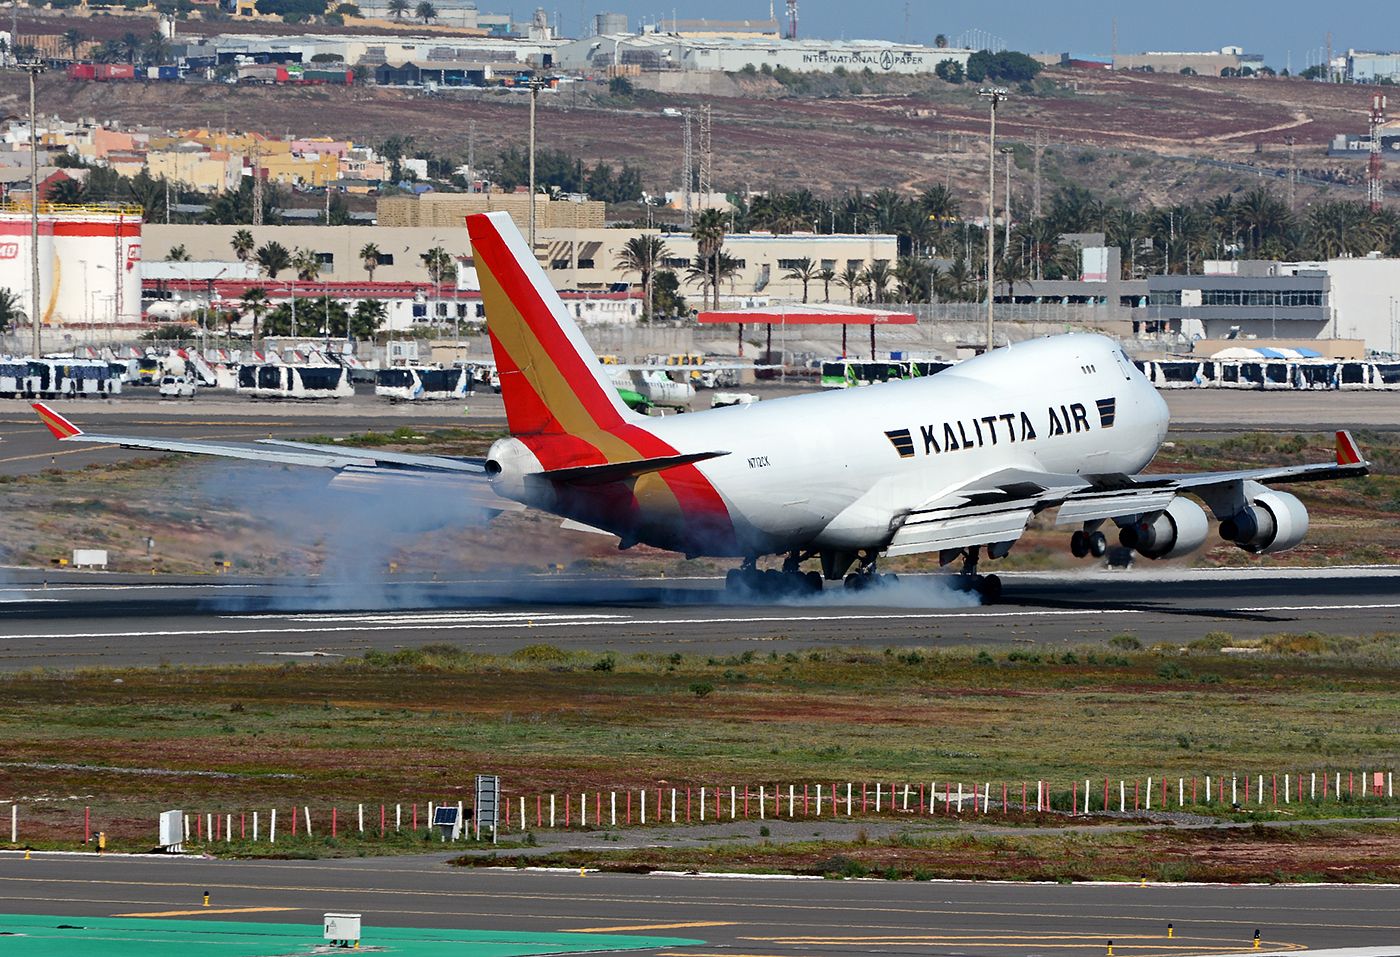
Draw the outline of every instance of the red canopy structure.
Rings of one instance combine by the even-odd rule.
[[[877,325],[907,325],[916,323],[916,316],[911,313],[866,309],[848,306],[803,303],[799,304],[782,304],[739,310],[726,310],[699,312],[697,319],[699,323],[738,323],[739,354],[743,356],[743,329],[746,324],[761,324],[767,326],[767,351],[771,353],[772,329],[774,325],[840,325],[842,329],[842,355],[847,354],[847,333],[850,326],[868,326],[870,330],[870,348],[872,361],[876,357],[875,330]]]

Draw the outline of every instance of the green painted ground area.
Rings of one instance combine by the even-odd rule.
[[[0,915],[0,952],[9,957],[187,957],[206,953],[220,957],[292,957],[329,952],[318,925],[304,925],[222,921],[101,918],[72,918],[25,915]],[[375,927],[366,925],[359,952],[410,957],[524,957],[549,954],[577,954],[676,947],[704,943],[699,940],[610,934],[512,932]],[[353,950],[335,950],[339,954],[352,954]]]

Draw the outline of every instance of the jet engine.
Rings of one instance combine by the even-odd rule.
[[[1221,521],[1219,526],[1221,537],[1254,554],[1267,554],[1287,550],[1299,544],[1306,535],[1309,525],[1309,517],[1306,508],[1300,500],[1291,494],[1267,490],[1257,495],[1232,516]]]
[[[1172,558],[1187,554],[1199,548],[1206,540],[1208,533],[1208,520],[1204,511],[1192,501],[1177,496],[1164,511],[1140,516],[1133,523],[1123,526],[1120,532],[1120,544],[1134,549],[1144,556],[1153,559]]]

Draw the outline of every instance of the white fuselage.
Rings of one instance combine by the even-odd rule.
[[[651,422],[648,429],[683,453],[722,450],[730,453],[697,466],[725,500],[743,546],[759,554],[800,547],[877,548],[889,543],[892,527],[904,513],[980,477],[1010,468],[1061,474],[1135,474],[1150,462],[1167,431],[1168,411],[1162,398],[1108,337],[1078,334],[1029,341],[971,359],[932,377],[874,385],[840,392],[794,396]],[[1104,428],[1097,402],[1113,399],[1111,425]],[[909,433],[904,457],[896,444],[903,430]]]

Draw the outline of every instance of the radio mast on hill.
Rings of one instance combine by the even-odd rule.
[[[786,6],[788,18],[788,24],[787,39],[792,40],[796,40],[798,36],[798,0],[786,0]]]
[[[1370,114],[1370,152],[1367,177],[1367,191],[1371,212],[1377,212],[1381,210],[1384,198],[1383,191],[1381,141],[1381,128],[1385,120],[1386,96],[1382,94],[1374,94]]]

